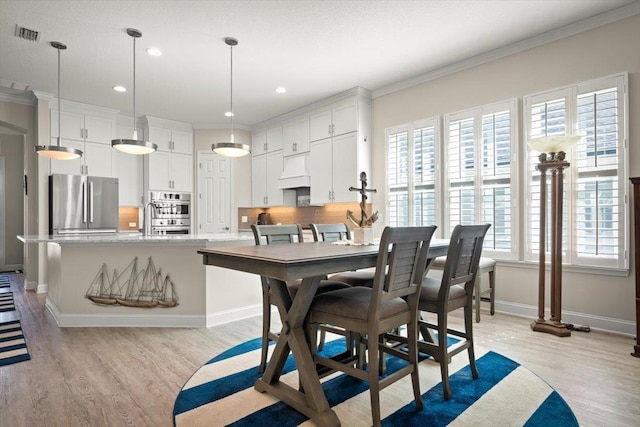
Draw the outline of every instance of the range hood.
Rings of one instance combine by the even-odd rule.
[[[282,174],[278,180],[278,189],[293,189],[303,187],[310,187],[310,175],[306,165],[307,155],[287,158],[286,157]]]

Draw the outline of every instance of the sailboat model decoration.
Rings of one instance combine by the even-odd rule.
[[[157,270],[150,256],[145,270],[138,270],[137,257],[119,274],[116,269],[110,277],[106,264],[101,266],[85,295],[86,298],[96,304],[107,306],[120,305],[130,307],[146,308],[161,307],[174,307],[178,305],[178,296],[173,282],[168,274],[163,277],[161,269]]]

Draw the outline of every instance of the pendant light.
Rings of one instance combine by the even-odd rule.
[[[60,146],[61,138],[61,109],[60,86],[60,51],[68,48],[65,44],[55,41],[50,43],[52,47],[56,48],[58,51],[58,130],[57,145],[36,146],[34,151],[38,154],[51,159],[60,160],[69,160],[76,159],[82,156],[83,152],[75,148]]]
[[[151,153],[157,150],[157,145],[153,143],[138,139],[136,126],[135,81],[135,51],[136,39],[141,37],[142,33],[138,30],[130,28],[126,29],[126,33],[133,38],[133,117],[134,127],[131,139],[115,139],[111,141],[112,147],[122,152],[129,154],[142,155]]]
[[[212,144],[212,150],[218,154],[229,157],[240,157],[250,153],[250,148],[248,145],[234,142],[233,121],[234,114],[233,113],[233,46],[238,45],[238,40],[228,36],[224,41],[230,47],[231,55],[230,91],[230,109],[228,114],[231,118],[231,133],[229,142],[221,142]]]

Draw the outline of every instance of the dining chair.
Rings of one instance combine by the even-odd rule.
[[[438,314],[436,324],[420,319],[418,323],[424,339],[418,342],[418,351],[432,356],[440,365],[444,395],[445,399],[451,399],[452,393],[448,373],[448,367],[451,357],[467,349],[473,379],[477,379],[479,375],[475,361],[473,337],[473,310],[472,299],[475,281],[482,250],[483,241],[490,224],[482,225],[457,225],[454,229],[451,237],[441,280],[428,277],[424,278],[420,295],[418,307],[420,311]],[[448,313],[460,308],[464,308],[464,330],[450,328],[447,321]],[[448,334],[461,339],[450,346],[446,346]],[[437,331],[437,337],[431,337],[428,328]]]
[[[423,405],[419,386],[417,349],[418,331],[417,326],[419,293],[427,264],[427,258],[430,242],[436,227],[386,227],[382,233],[377,260],[374,282],[372,288],[360,286],[342,289],[318,295],[314,298],[305,323],[310,336],[317,332],[318,325],[326,323],[342,327],[365,339],[367,350],[367,366],[361,366],[358,355],[344,360],[337,360],[319,355],[312,347],[316,364],[334,370],[338,370],[369,383],[373,426],[381,426],[380,391],[401,378],[411,374],[414,397],[417,409],[422,411]],[[396,329],[407,324],[408,348],[406,352],[385,345],[381,337],[388,331]],[[408,364],[381,378],[379,370],[380,361],[387,353],[405,360]]]
[[[476,323],[480,322],[480,302],[489,302],[490,306],[490,314],[495,315],[495,284],[496,262],[494,259],[486,257],[481,257],[479,263],[476,279],[474,286],[473,298],[475,307],[475,319]],[[446,257],[436,257],[430,267],[433,270],[443,270],[446,262]],[[489,281],[489,287],[482,290],[482,276],[486,273],[488,273]],[[488,297],[483,296],[488,294]]]
[[[253,232],[256,245],[271,244],[290,244],[304,241],[302,229],[299,224],[277,225],[262,225],[252,224],[251,227]],[[268,349],[269,341],[274,341],[278,339],[278,334],[271,332],[271,304],[272,306],[270,280],[273,280],[266,276],[261,276],[262,288],[262,298],[263,320],[261,351],[261,358],[259,368],[259,372],[264,372],[267,363]],[[349,285],[341,282],[330,280],[321,280],[316,292],[321,293],[349,287]],[[287,284],[287,288],[293,300],[301,284],[301,279]],[[329,329],[333,332],[341,332],[331,329]]]

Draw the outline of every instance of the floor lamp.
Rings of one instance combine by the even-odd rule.
[[[528,145],[534,150],[539,152],[537,169],[540,173],[540,224],[538,317],[530,326],[534,331],[548,333],[562,337],[570,336],[571,332],[561,321],[562,277],[562,223],[564,170],[571,165],[565,159],[567,150],[580,140],[581,136],[545,136],[528,141]],[[547,206],[547,175],[550,175],[551,200],[550,221],[551,228],[550,239],[550,258],[551,280],[550,286],[551,316],[549,320],[545,320],[545,280],[546,276],[545,253],[546,222]]]

